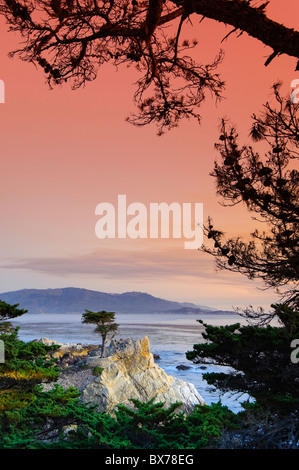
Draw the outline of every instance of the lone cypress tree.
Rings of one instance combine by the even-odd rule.
[[[93,312],[85,309],[85,313],[82,316],[82,323],[92,324],[96,325],[95,332],[100,334],[102,338],[101,353],[101,357],[104,357],[106,343],[114,337],[118,330],[119,325],[115,321],[115,312],[109,312],[105,311]]]

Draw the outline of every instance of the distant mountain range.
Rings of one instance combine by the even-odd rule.
[[[8,303],[13,304],[18,303],[20,308],[28,310],[28,313],[36,314],[47,313],[57,313],[61,314],[72,313],[84,313],[85,309],[96,311],[105,310],[120,313],[182,313],[186,314],[191,313],[206,313],[210,312],[221,313],[211,308],[186,302],[181,303],[158,298],[146,293],[136,292],[130,292],[118,294],[105,293],[86,289],[69,287],[71,288],[51,289],[26,289],[2,293],[0,295],[0,299]]]

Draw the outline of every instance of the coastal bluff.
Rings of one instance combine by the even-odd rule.
[[[177,410],[186,413],[190,413],[196,405],[205,405],[204,400],[197,391],[194,385],[170,376],[154,362],[154,357],[150,350],[150,344],[148,336],[136,341],[129,339],[112,340],[105,352],[105,356],[102,359],[100,348],[90,345],[63,345],[52,354],[61,364],[61,370],[60,375],[56,383],[64,388],[73,387],[77,388],[81,394],[81,401],[95,405],[99,412],[112,414],[119,404],[122,404],[133,410],[134,405],[130,399],[135,399],[144,402],[154,399],[154,403],[163,402],[165,407],[177,402],[183,403]],[[44,384],[44,390],[52,388],[55,384]],[[56,342],[49,341],[46,337],[39,340],[48,344]]]

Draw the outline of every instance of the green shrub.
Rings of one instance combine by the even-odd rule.
[[[98,366],[95,366],[92,373],[93,373],[94,376],[100,376],[102,373],[104,369]]]

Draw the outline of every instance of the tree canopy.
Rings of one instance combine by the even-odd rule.
[[[251,279],[260,278],[266,286],[274,288],[281,294],[281,299],[298,312],[299,297],[298,290],[299,268],[299,175],[296,165],[299,155],[299,124],[298,115],[299,105],[294,103],[288,98],[282,98],[279,91],[279,85],[274,85],[276,105],[266,104],[260,116],[254,115],[251,133],[253,143],[259,141],[265,144],[267,150],[264,156],[251,145],[240,145],[235,127],[229,127],[223,120],[220,139],[216,146],[220,154],[220,160],[215,162],[213,176],[216,180],[218,193],[221,197],[224,205],[245,204],[253,219],[262,223],[263,230],[255,229],[251,234],[249,241],[245,241],[238,237],[227,239],[221,230],[217,230],[210,219],[205,231],[208,239],[214,242],[214,246],[205,246],[204,250],[213,255],[219,268],[242,273]]]
[[[85,312],[82,316],[82,323],[92,324],[96,325],[95,332],[100,334],[102,338],[102,342],[101,349],[102,347],[101,357],[103,357],[105,352],[105,347],[106,343],[114,337],[118,330],[119,325],[115,321],[115,313],[111,312],[103,311],[93,312],[89,310],[85,310]]]
[[[19,32],[22,37],[22,46],[11,54],[42,67],[51,86],[69,81],[75,89],[97,77],[99,68],[108,62],[118,66],[124,63],[135,66],[140,75],[136,85],[135,100],[138,111],[127,120],[137,125],[145,125],[152,122],[157,122],[159,133],[178,124],[181,119],[192,117],[200,121],[199,107],[208,91],[217,99],[221,97],[224,84],[216,69],[222,57],[221,53],[208,64],[199,64],[192,57],[191,51],[197,44],[197,40],[181,39],[182,25],[197,15],[200,19],[209,18],[232,27],[231,32],[240,34],[244,32],[273,49],[265,64],[284,53],[299,60],[299,32],[271,20],[266,13],[266,7],[269,2],[253,5],[251,0],[150,0],[146,1],[128,0],[53,0],[49,2],[45,0],[0,0],[0,12],[6,19],[11,31]]]
[[[9,304],[4,301],[0,301],[0,334],[2,330],[2,332],[8,331],[13,328],[12,327],[11,323],[6,320],[10,320],[23,315],[27,313],[29,311],[27,310],[18,308],[20,304]]]
[[[273,87],[277,105],[266,104],[260,117],[254,114],[251,135],[254,145],[240,145],[236,129],[223,121],[219,141],[216,145],[221,158],[215,162],[212,174],[217,184],[217,192],[221,197],[224,205],[244,204],[252,215],[254,225],[262,223],[262,230],[255,228],[247,242],[238,236],[227,239],[222,231],[215,228],[211,218],[205,228],[207,240],[212,242],[212,246],[207,243],[203,250],[215,257],[218,268],[240,273],[252,279],[261,279],[266,287],[275,288],[280,295],[280,302],[272,305],[272,311],[255,310],[249,307],[242,312],[248,321],[258,322],[258,326],[236,324],[218,327],[201,323],[205,328],[203,335],[205,342],[193,345],[193,350],[187,352],[186,357],[196,363],[215,362],[220,365],[233,367],[233,372],[205,374],[207,381],[223,391],[245,392],[256,399],[257,405],[254,414],[256,429],[264,427],[265,420],[272,419],[271,432],[267,438],[276,446],[287,440],[287,430],[294,429],[293,443],[298,441],[298,364],[291,355],[292,347],[296,347],[299,329],[299,295],[298,291],[299,265],[299,219],[298,194],[299,175],[296,165],[298,159],[299,137],[298,104],[293,103],[289,98],[281,98],[278,84]],[[263,154],[255,148],[259,141],[267,151]],[[280,321],[280,326],[273,326],[269,324],[274,317]]]
[[[20,304],[14,304],[12,305],[0,300],[0,321],[4,321],[15,318],[19,316],[23,315],[29,311],[27,310],[18,308]]]

